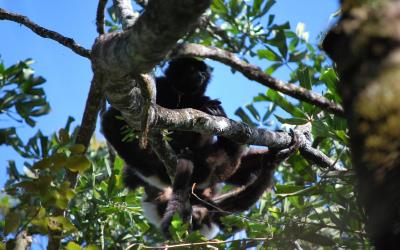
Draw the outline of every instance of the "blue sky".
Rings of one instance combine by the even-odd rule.
[[[82,114],[92,74],[89,61],[50,39],[45,39],[38,36],[25,27],[10,21],[0,21],[0,55],[6,66],[27,58],[33,58],[36,62],[33,66],[37,75],[44,76],[47,80],[44,86],[47,96],[52,108],[51,114],[38,119],[37,127],[33,129],[26,125],[17,124],[19,134],[25,139],[31,137],[39,128],[46,134],[52,133],[65,125],[68,115],[76,118],[75,125],[79,124]],[[67,1],[55,0],[28,1],[23,0],[0,0],[0,7],[29,17],[33,21],[42,26],[60,33],[65,36],[73,38],[76,42],[89,49],[96,37],[95,17],[97,0],[71,0]],[[299,21],[306,24],[306,29],[310,34],[310,41],[316,44],[318,35],[329,27],[331,14],[337,10],[338,4],[336,0],[278,0],[271,12],[275,14],[277,22],[290,21],[293,30]],[[235,119],[234,112],[237,108],[251,102],[253,96],[266,91],[265,87],[250,81],[239,74],[232,74],[229,67],[214,62],[208,61],[214,68],[214,76],[207,93],[212,97],[220,99],[229,116]],[[7,147],[0,146],[0,187],[4,184],[6,176],[5,171],[8,159],[15,159],[20,167],[22,163],[17,154]],[[7,120],[0,120],[0,127],[6,127],[13,123]],[[284,80],[288,78],[284,71],[274,76]],[[98,131],[96,136],[101,137]]]

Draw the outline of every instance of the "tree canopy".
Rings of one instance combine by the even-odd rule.
[[[395,249],[400,240],[399,155],[400,107],[397,97],[400,91],[397,81],[397,23],[400,9],[395,1],[358,1],[356,5],[344,0],[335,25],[317,45],[310,43],[301,25],[295,29],[287,22],[279,23],[271,12],[275,0],[185,0],[113,1],[99,0],[96,18],[98,37],[91,48],[85,48],[66,36],[36,24],[27,17],[0,8],[0,20],[11,20],[27,27],[39,36],[52,39],[90,61],[94,73],[80,125],[74,128],[74,118],[66,118],[66,125],[48,136],[39,131],[26,142],[20,139],[17,126],[0,127],[0,144],[12,147],[24,160],[24,172],[19,171],[14,161],[9,161],[7,182],[0,197],[0,249],[26,249],[34,238],[41,234],[48,239],[47,249],[114,249],[215,248],[238,249],[254,247],[261,249],[303,249],[360,248]],[[145,220],[140,202],[144,189],[128,191],[123,184],[122,175],[123,162],[107,144],[92,137],[96,127],[96,120],[109,104],[119,109],[131,128],[142,131],[144,140],[153,135],[147,131],[193,131],[223,136],[243,144],[281,148],[288,147],[291,141],[291,129],[300,135],[301,145],[297,153],[279,166],[274,175],[275,185],[248,212],[229,214],[222,219],[226,228],[210,242],[175,216],[171,226],[172,240],[166,241],[155,227]],[[253,101],[235,112],[242,122],[208,115],[193,109],[168,110],[157,105],[152,98],[154,68],[179,55],[210,59],[228,66],[234,74],[239,74],[265,87],[265,91],[254,97]],[[0,65],[0,118],[6,116],[34,127],[36,117],[46,115],[51,109],[42,86],[45,80],[33,72],[30,59],[9,66],[3,61]],[[176,164],[176,153],[164,148],[158,154],[170,171]],[[273,76],[282,67],[290,69],[287,83]],[[169,145],[166,137],[161,145]],[[223,189],[228,193],[230,188],[227,184]],[[278,125],[271,126],[272,119]]]

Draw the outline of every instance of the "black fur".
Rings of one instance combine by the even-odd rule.
[[[276,167],[283,161],[297,150],[299,146],[299,142],[297,137],[293,134],[293,143],[289,148],[281,150],[251,150],[242,157],[240,166],[234,174],[226,180],[226,183],[244,188],[233,195],[225,196],[221,194],[213,192],[207,194],[206,192],[200,193],[195,191],[195,196],[190,197],[192,221],[192,229],[197,230],[204,230],[211,229],[213,224],[221,228],[225,228],[221,222],[220,217],[233,213],[246,211],[258,201],[267,189],[271,187],[273,182],[273,174]],[[159,216],[169,212],[167,205],[170,199],[174,199],[173,197],[169,197],[160,202],[160,198],[154,198],[153,201],[157,206]],[[210,238],[215,236],[215,232],[209,235]],[[167,197],[160,193],[158,197]]]
[[[292,134],[293,139],[292,144],[288,148],[280,150],[251,150],[242,157],[240,166],[232,176],[226,180],[227,184],[243,187],[240,191],[231,196],[225,196],[222,194],[219,198],[217,194],[207,198],[208,199],[207,203],[202,203],[202,205],[206,210],[202,214],[201,218],[196,217],[195,223],[210,223],[210,222],[218,224],[220,228],[224,227],[220,220],[222,216],[233,213],[246,211],[258,201],[267,189],[271,187],[273,183],[273,173],[278,165],[287,158],[296,152],[300,144],[297,134]]]

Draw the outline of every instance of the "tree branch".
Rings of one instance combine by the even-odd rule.
[[[105,33],[104,27],[105,15],[105,9],[107,2],[107,0],[99,0],[97,9],[96,18],[96,22],[97,32],[101,35]]]
[[[81,123],[76,140],[75,144],[82,144],[86,149],[89,147],[90,141],[95,130],[97,118],[100,110],[103,98],[103,92],[101,87],[104,79],[100,73],[94,73],[90,88],[87,99],[84,112]],[[74,187],[76,184],[77,172],[69,172],[68,178],[71,184],[71,187]]]
[[[169,51],[176,46],[176,42],[181,38],[196,25],[201,14],[209,7],[211,0],[153,0],[148,2],[146,9],[131,28],[127,29],[123,32],[115,32],[102,37],[96,41],[92,53],[94,53],[94,65],[100,71],[104,71],[111,81],[118,81],[129,75],[150,72],[159,62],[163,60]]]
[[[86,58],[90,58],[91,52],[78,44],[71,38],[65,37],[58,33],[47,29],[40,26],[34,23],[28,18],[25,16],[20,15],[15,13],[9,12],[1,8],[0,9],[0,20],[8,20],[16,22],[25,26],[32,30],[35,33],[40,36],[45,38],[49,38],[69,48],[76,53]]]
[[[163,249],[182,248],[186,248],[201,247],[201,246],[205,247],[213,245],[218,245],[232,243],[239,242],[239,243],[260,242],[264,242],[271,239],[272,238],[248,238],[246,239],[231,240],[221,241],[211,241],[192,243],[184,243],[171,245],[157,246],[148,246],[144,245],[141,243],[135,243],[128,246],[125,250],[131,249],[131,248],[135,247],[147,249]],[[246,248],[246,245],[244,245],[244,248]]]
[[[135,22],[139,16],[139,14],[133,10],[132,5],[130,0],[113,0],[114,7],[115,7],[117,11],[117,15],[119,18],[122,24],[122,28],[125,30],[134,25]]]
[[[343,108],[326,98],[306,89],[290,83],[286,83],[270,76],[262,71],[259,67],[250,64],[242,60],[232,53],[218,48],[212,48],[197,44],[183,44],[174,51],[172,56],[183,55],[201,57],[206,57],[220,62],[230,66],[234,69],[242,73],[247,78],[258,82],[265,86],[288,95],[295,98],[315,105],[323,109],[331,112],[337,115],[344,116]]]

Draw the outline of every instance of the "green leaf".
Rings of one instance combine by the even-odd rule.
[[[284,124],[297,125],[301,125],[305,124],[309,122],[309,120],[304,118],[285,118],[287,119],[277,116],[276,114],[275,116],[280,123]]]
[[[291,62],[299,62],[305,58],[306,57],[308,52],[306,51],[302,51],[304,52],[298,52],[290,53],[288,61]]]
[[[295,38],[292,38],[290,42],[288,47],[289,51],[294,52],[296,48],[299,43],[299,38],[297,37],[293,37]],[[289,56],[289,60],[290,62],[290,58]],[[292,56],[291,54],[290,56]]]
[[[275,103],[271,103],[268,108],[262,119],[262,122],[265,122],[272,114],[275,110],[277,106]]]
[[[78,231],[76,227],[66,218],[63,216],[57,216],[55,217],[48,217],[49,220],[48,223],[49,228],[54,231],[62,231],[65,233],[77,232]]]
[[[249,125],[256,126],[256,125],[246,113],[243,109],[244,108],[239,108],[235,111],[235,115],[239,116],[243,122],[247,123]]]
[[[270,28],[270,29],[275,30],[285,30],[290,29],[290,23],[288,22],[286,22],[280,25],[276,25],[276,24],[271,27]]]
[[[275,0],[267,0],[267,1],[262,10],[260,14],[260,16],[264,16],[271,8],[276,2]]]
[[[260,11],[261,4],[265,1],[263,0],[254,0],[253,3],[252,10],[253,8],[253,13],[256,13]]]
[[[288,47],[287,47],[285,34],[283,31],[279,30],[280,31],[277,31],[275,36],[274,38],[267,41],[268,44],[273,46],[277,47],[280,52],[282,56],[282,58],[286,59],[287,55]]]
[[[82,249],[80,245],[74,242],[71,241],[67,244],[66,249],[69,250],[80,250]]]
[[[228,12],[228,10],[223,0],[214,0],[211,5],[211,10],[217,14],[226,15]]]
[[[259,102],[270,101],[270,99],[264,94],[261,93],[259,94],[253,98],[253,102]]]
[[[274,63],[271,65],[266,69],[264,71],[266,74],[271,75],[279,68],[284,64],[280,62],[278,63]]]
[[[282,62],[282,60],[278,54],[277,54],[272,50],[268,48],[264,49],[262,49],[257,51],[258,57],[261,59],[266,59],[270,61],[278,61]]]
[[[282,96],[277,92],[271,89],[269,89],[266,94],[270,101],[275,103],[276,104],[281,108],[293,116],[307,119],[307,115],[304,113],[298,108],[289,102]]]
[[[85,247],[84,250],[100,250],[100,248],[94,245],[89,245]]]
[[[336,131],[336,135],[338,139],[339,137],[340,141],[342,141],[345,145],[349,145],[349,139],[350,139],[348,135],[345,131],[341,130],[340,131]]]
[[[336,73],[333,68],[329,68],[322,73],[320,77],[320,80],[325,83],[328,89],[333,95],[336,102],[341,102],[341,98],[337,91],[337,86],[339,79]]]
[[[260,121],[260,116],[258,112],[254,106],[253,104],[250,104],[246,105],[246,107],[252,115],[257,121]]]
[[[74,172],[78,172],[76,171],[82,172],[89,168],[91,166],[91,162],[88,160],[86,156],[82,155],[74,155],[70,157],[69,157],[65,163],[65,167]]]
[[[76,145],[72,145],[70,148],[70,151],[74,154],[80,154],[84,153],[86,148],[85,147],[84,145],[80,144],[74,144]]]
[[[299,80],[300,86],[309,90],[311,90],[312,86],[312,82],[309,69],[306,67],[304,66],[302,67],[295,72],[297,72],[297,76]]]

